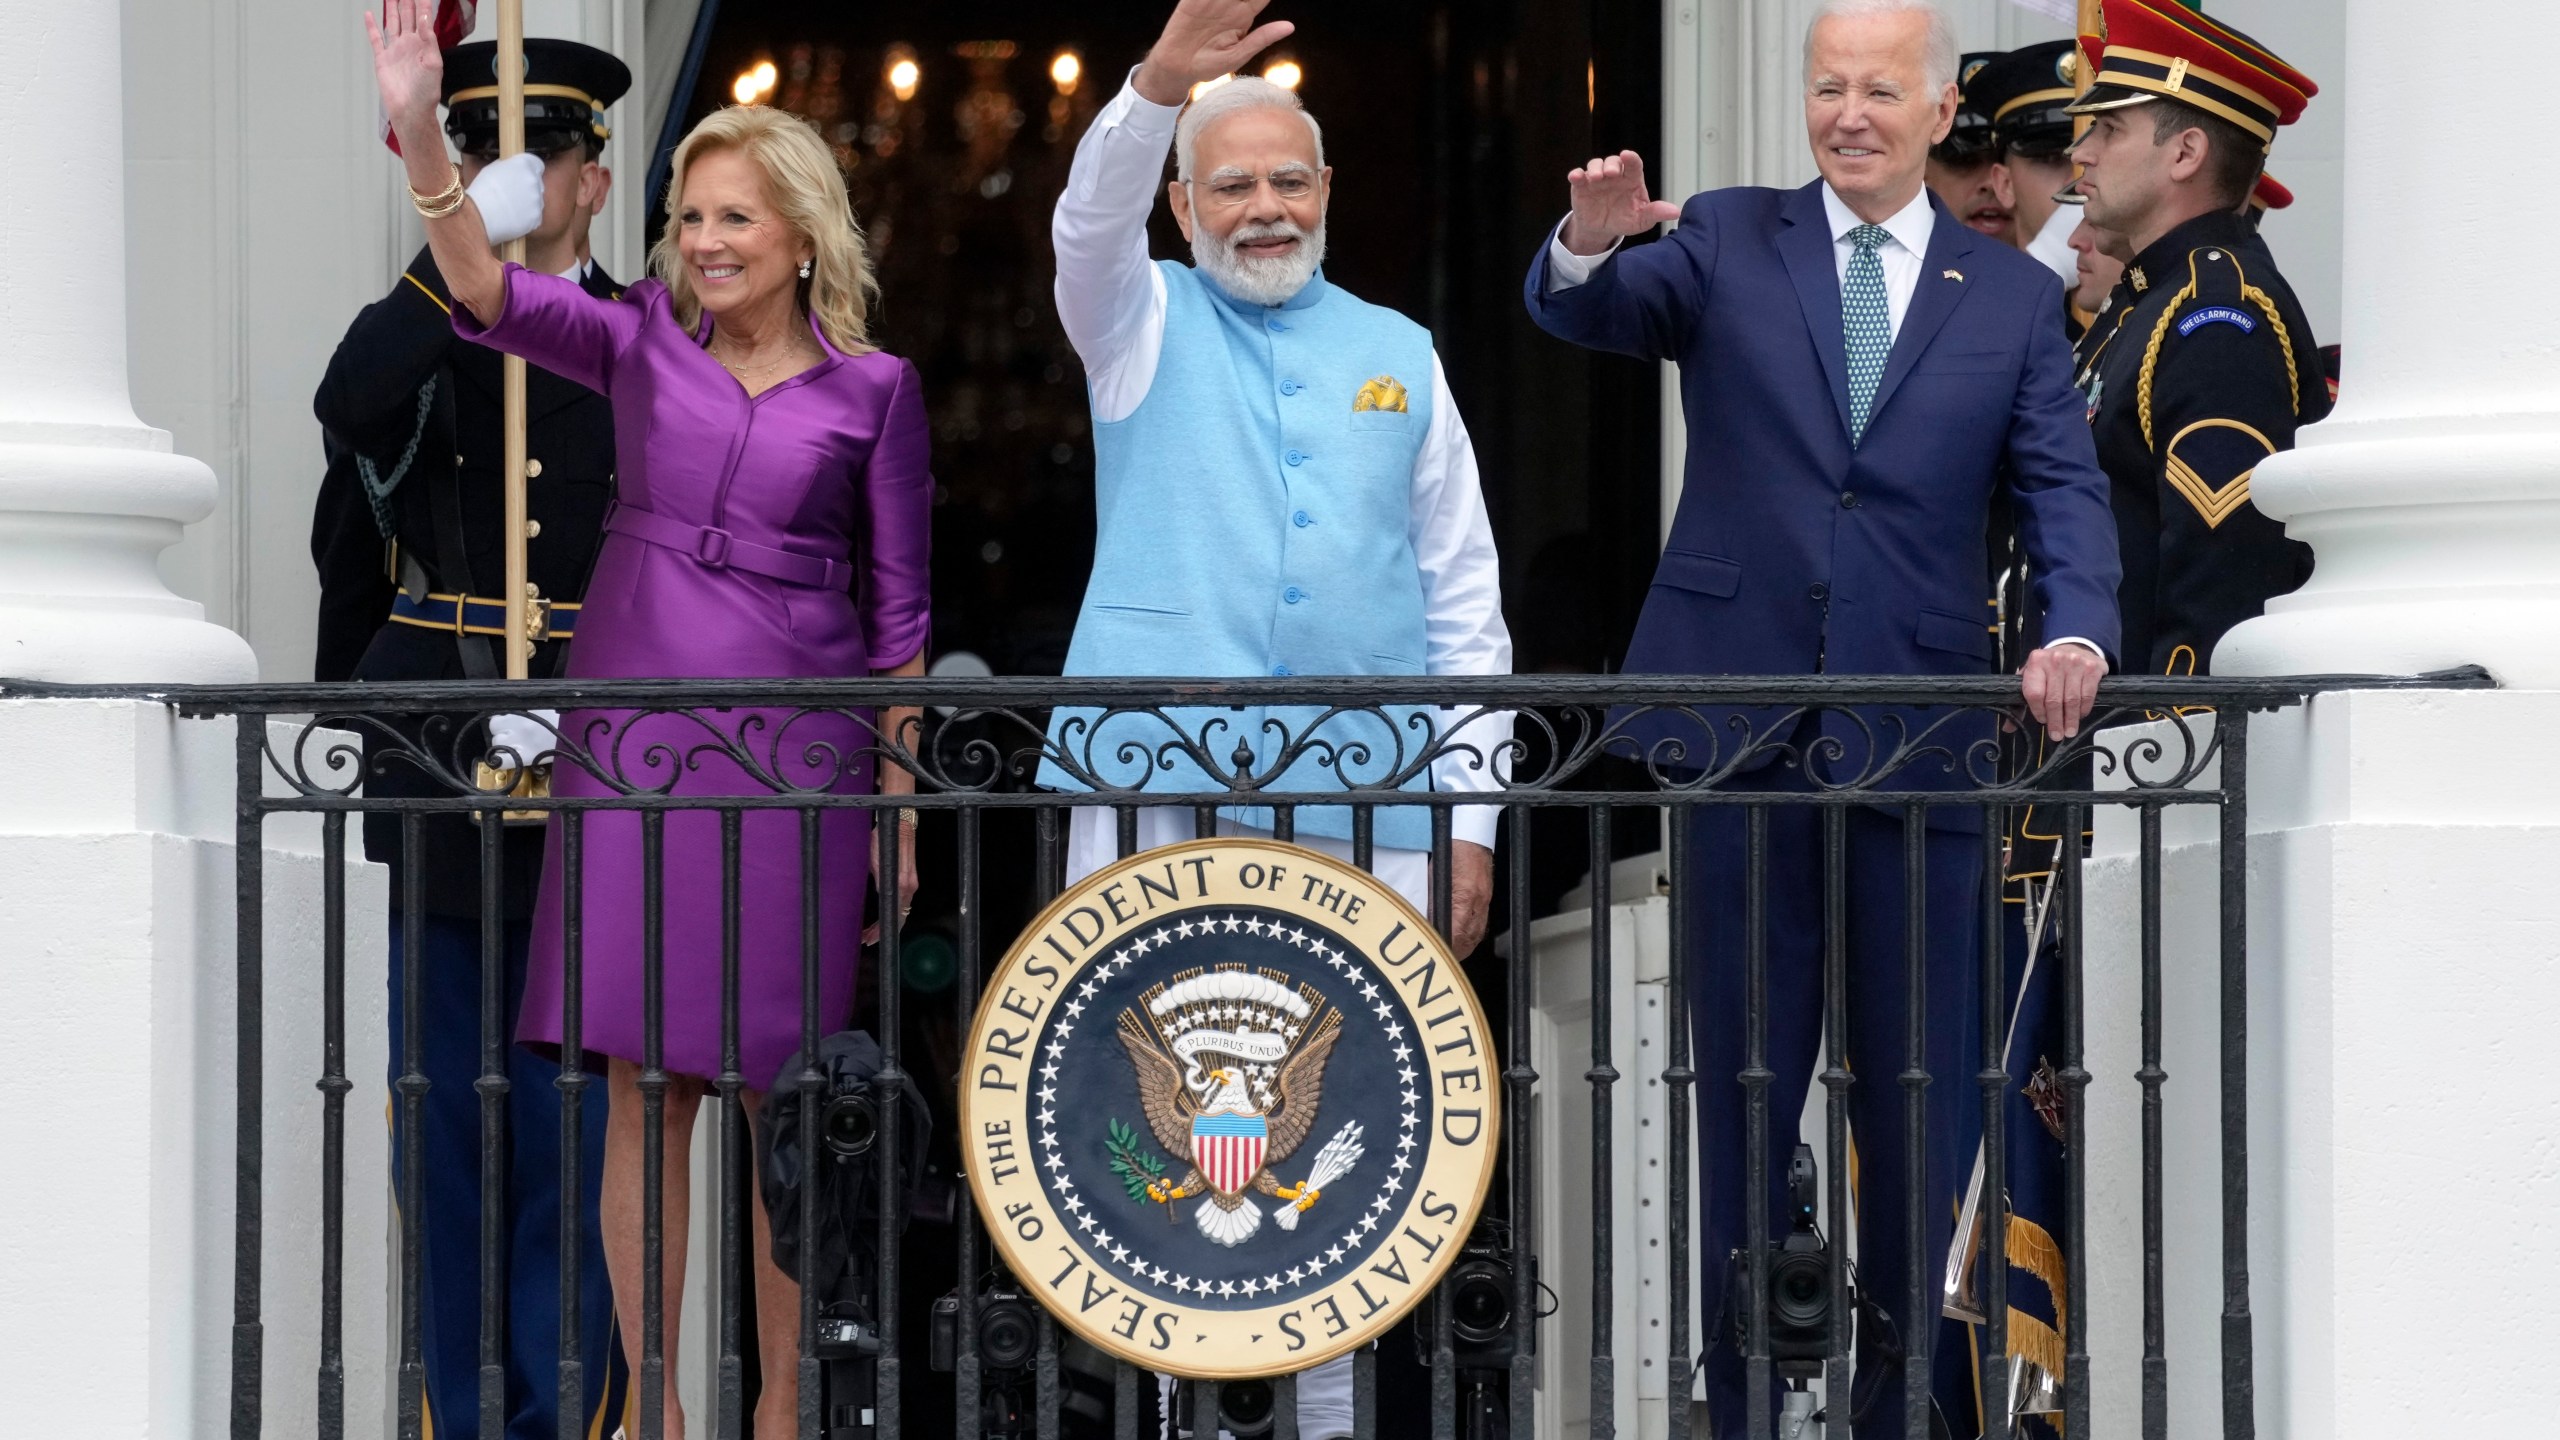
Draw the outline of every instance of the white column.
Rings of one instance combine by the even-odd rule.
[[[0,1046],[11,1090],[0,1111],[0,1420],[0,1435],[74,1435],[119,1440],[221,1434],[230,1401],[235,1105],[232,721],[186,721],[156,702],[0,699]],[[121,7],[98,0],[0,0],[0,49],[12,74],[0,97],[0,454],[0,680],[223,682],[255,678],[251,649],[161,582],[158,557],[215,503],[215,476],[137,418],[128,392]],[[316,816],[272,820],[260,838],[265,884],[262,1134],[265,1435],[314,1433],[319,1303],[322,862]],[[386,886],[349,837],[346,1064],[359,1089],[346,1103],[345,1275],[348,1414],[356,1433],[383,1433],[387,1230],[383,1112]]]
[[[2253,1197],[2262,1304],[2258,1344],[2262,1430],[2349,1440],[2547,1432],[2560,1392],[2548,1338],[2560,1323],[2560,1191],[2550,1141],[2560,1130],[2560,884],[2560,787],[2540,747],[2560,723],[2560,293],[2536,277],[2544,238],[2560,230],[2560,191],[2516,180],[2498,136],[2531,133],[2542,115],[2533,87],[2481,82],[2482,55],[2542,55],[2560,42],[2560,9],[2540,0],[2346,0],[2346,221],[2343,400],[2334,416],[2255,472],[2253,498],[2317,551],[2312,581],[2227,637],[2213,659],[2221,673],[2418,671],[2478,662],[2508,689],[2331,696],[2253,726],[2252,1015],[2273,1025],[2251,1048],[2278,1061],[2254,1074],[2252,1146],[2275,1145],[2276,1183]]]
[[[2540,55],[2560,41],[2560,9],[2537,0],[2448,0],[2416,7],[2390,0],[2347,0],[2347,172],[2342,399],[2332,418],[2303,432],[2298,449],[2262,463],[2251,482],[2254,501],[2317,551],[2309,585],[2225,637],[2213,664],[2222,673],[2418,671],[2479,662],[2511,685],[2560,686],[2560,344],[2560,289],[2537,279],[2546,237],[2560,232],[2560,188],[2518,182],[2511,155],[2486,137],[2528,132],[2542,117],[2531,87],[2479,83],[2482,54]]]
[[[255,662],[239,637],[205,622],[201,607],[173,595],[159,577],[156,558],[215,503],[215,478],[203,463],[171,453],[169,435],[139,422],[127,391],[120,12],[116,5],[0,0],[0,55],[12,56],[13,79],[0,89],[0,170],[10,202],[0,222],[0,318],[7,326],[0,352],[0,676],[64,680],[212,681],[254,678]]]

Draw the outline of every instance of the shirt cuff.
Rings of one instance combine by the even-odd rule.
[[[1472,792],[1498,800],[1505,784],[1495,768],[1513,737],[1514,717],[1507,711],[1468,712],[1443,709],[1438,718],[1444,741],[1455,748],[1436,759],[1432,767],[1433,789],[1444,792]],[[1493,848],[1506,809],[1500,803],[1452,807],[1452,838]]]
[[[1149,99],[1137,90],[1134,81],[1139,67],[1133,66],[1124,80],[1121,97],[1127,102],[1122,116],[1132,133],[1151,139],[1172,134],[1183,105],[1163,106]]]
[[[2073,636],[2066,636],[2049,641],[2046,648],[2064,645],[2074,645],[2084,648],[2100,659],[2103,664],[2106,660],[2105,651],[2094,642],[2083,637]]]
[[[1567,221],[1559,222],[1552,236],[1549,251],[1549,273],[1548,290],[1552,292],[1576,287],[1587,282],[1600,266],[1612,257],[1623,243],[1622,239],[1612,243],[1608,250],[1593,256],[1580,255],[1568,249],[1562,242],[1561,233]]]

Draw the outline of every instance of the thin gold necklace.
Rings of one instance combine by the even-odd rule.
[[[745,377],[759,377],[772,371],[795,357],[800,351],[792,336],[786,335],[782,342],[784,349],[782,354],[760,366],[734,363],[720,354],[716,346],[725,337],[715,333],[712,346],[707,348],[715,360],[734,375]]]

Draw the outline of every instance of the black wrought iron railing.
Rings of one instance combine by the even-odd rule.
[[[1125,1364],[1098,1367],[1043,1313],[1024,1319],[948,1152],[904,1155],[907,1096],[944,1136],[966,1035],[993,957],[1060,887],[1071,816],[1101,806],[1129,852],[1144,809],[1167,808],[1214,832],[1222,809],[1260,806],[1277,839],[1318,809],[1350,814],[1352,860],[1375,862],[1378,812],[1403,805],[1429,811],[1429,916],[1446,934],[1453,922],[1453,811],[1502,806],[1496,945],[1469,967],[1505,1041],[1502,1171],[1485,1207],[1483,1264],[1455,1275],[1419,1314],[1415,1343],[1353,1357],[1354,1435],[1554,1434],[1540,1420],[1537,1318],[1562,1303],[1584,1311],[1590,1436],[1613,1436],[1632,1336],[1621,1333],[1613,1229],[1630,1190],[1664,1208],[1665,1434],[1734,1433],[1692,1399],[1699,1356],[1729,1342],[1741,1365],[1740,1424],[1766,1438],[1805,1403],[1781,1379],[1819,1381],[1834,1436],[1852,1433],[1853,1368],[1929,1376],[1943,1331],[1944,1259],[1922,1214],[1947,1202],[1943,1174],[1906,1165],[1904,1274],[1867,1276],[1874,1308],[1902,1318],[1887,1349],[1855,1317],[1842,1242],[1809,1274],[1782,1249],[1786,1198],[1766,1141],[1793,1116],[1772,1111],[1772,948],[1820,964],[1821,1205],[1829,1218],[1851,1214],[1851,1096],[1856,1086],[1898,1091],[1904,1145],[1927,1149],[1930,1087],[1970,1086],[1977,1094],[1985,1235],[1964,1289],[1984,1319],[1972,1362],[1992,1434],[2106,1433],[2092,1423],[2080,843],[2093,815],[2120,806],[2138,843],[2142,1173],[2140,1435],[2168,1433],[2167,1267],[2181,1263],[2163,1233],[2163,817],[2200,806],[2217,819],[2222,1332],[2185,1339],[2221,1352],[2223,1435],[2253,1434],[2253,1331],[2248,1257],[2248,717],[2331,689],[2487,683],[2477,674],[2107,682],[2088,729],[2045,738],[2003,680],[1813,678],[652,681],[99,688],[0,683],[0,697],[143,697],[204,721],[236,720],[238,1135],[230,1413],[235,1440],[278,1429],[307,1382],[274,1373],[262,1342],[281,1316],[318,1326],[317,1433],[371,1433],[376,1417],[348,1414],[344,1207],[354,1187],[389,1186],[397,1198],[396,1425],[401,1440],[425,1425],[419,1286],[419,966],[406,968],[408,1034],[393,1036],[388,1098],[406,1143],[396,1175],[348,1174],[349,949],[384,937],[349,935],[350,819],[397,835],[394,927],[420,954],[429,850],[471,825],[481,927],[480,1196],[502,1208],[510,1036],[497,996],[511,900],[504,811],[535,812],[555,829],[567,878],[556,903],[566,994],[558,1158],[564,1195],[583,1183],[581,1135],[600,1122],[577,1017],[592,909],[578,862],[599,817],[637,814],[646,871],[647,1174],[665,1166],[657,1125],[672,1079],[663,1062],[663,866],[678,816],[713,816],[724,916],[723,1060],[708,1093],[730,1148],[712,1176],[718,1256],[733,1280],[753,1245],[737,1005],[741,833],[767,811],[797,824],[804,935],[799,1037],[803,1056],[858,1019],[879,1040],[879,1174],[922,1177],[878,1209],[871,1336],[856,1375],[824,1353],[828,1312],[802,1246],[796,1356],[752,1355],[739,1284],[719,1286],[709,1408],[690,1433],[742,1438],[757,1374],[795,1366],[801,1436],[1153,1436],[1162,1422],[1158,1387]],[[2070,1303],[2054,1316],[2063,1354],[2052,1381],[2058,1415],[2002,1401],[2023,1393],[2008,1334],[2007,1126],[2017,1080],[2006,1054],[2022,834],[2073,837],[2052,847],[2051,960],[2065,1021],[2051,1110],[2061,1122]],[[1668,896],[1667,1163],[1649,1175],[1612,1150],[1629,1077],[1606,999],[1633,978],[1613,968],[1613,861],[1659,845]],[[271,821],[318,816],[324,875],[324,1071],[277,1074],[260,1047],[268,981],[262,850]],[[881,905],[853,1013],[821,1013],[818,937],[824,818],[913,806],[927,875],[917,917]],[[1855,847],[1899,847],[1900,1068],[1852,1066],[1852,964],[1875,899],[1853,891]],[[1541,1087],[1588,1092],[1589,1273],[1536,1255]],[[1534,922],[1580,880],[1587,915],[1588,1054],[1538,1053],[1531,1024]],[[1702,1087],[1739,1087],[1746,1220],[1739,1260],[1703,1253],[1699,1188],[1730,1148],[1691,1152]],[[318,1184],[322,1255],[317,1294],[262,1290],[262,1199],[273,1187]],[[660,1440],[667,1221],[654,1183],[645,1184],[634,1440]],[[547,797],[501,794],[480,769],[493,713],[562,712],[555,775],[581,777]],[[1969,852],[1970,959],[1954,980],[1936,973],[1920,897],[1948,853]],[[503,1433],[507,1378],[500,1231],[483,1226],[479,1395],[483,1435]],[[1738,963],[1742,1065],[1702,1071],[1688,1018],[1704,965]],[[585,1312],[564,1260],[557,1372],[562,1440],[587,1433],[585,1343],[610,1317]],[[265,1142],[270,1089],[318,1082],[324,1133],[316,1164]],[[1259,1407],[1269,1434],[1299,1434],[1294,1387],[1194,1386],[1193,1414]],[[1939,1074],[1929,1063],[1935,996],[1962,991],[1979,1068]],[[1819,859],[1812,913],[1769,902],[1777,852],[1793,834]],[[1855,1418],[1855,1434],[1931,1435],[1930,1386],[1905,1384],[1899,1408]],[[1493,779],[1490,794],[1406,789],[1452,755]],[[1772,1304],[1772,1269],[1836,1301],[1805,1331],[1785,1295]],[[916,794],[838,787],[866,765],[917,777]],[[938,1298],[949,1328],[948,1372],[918,1362]],[[562,1206],[560,1254],[575,1257],[598,1216]],[[748,777],[747,794],[689,792],[705,766]],[[880,874],[899,870],[901,829],[875,826]],[[884,706],[924,706],[912,733],[882,734]],[[827,1076],[804,1064],[799,1113],[814,1117]],[[818,1186],[800,1188],[800,1235],[819,1232]],[[1040,762],[1087,789],[1034,784]]]

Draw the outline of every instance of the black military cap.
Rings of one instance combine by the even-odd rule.
[[[1994,62],[2002,58],[2003,52],[1973,52],[1963,55],[1958,78],[1958,107],[1948,136],[1932,147],[1930,158],[1957,169],[1968,169],[1997,158],[1991,114],[1976,103],[1974,79]]]
[[[2059,156],[2072,145],[2075,124],[2065,109],[2075,100],[2078,67],[2083,63],[2076,42],[2066,39],[2026,46],[1998,57],[1974,79],[1967,92],[1990,117],[1999,149],[2034,156]]]
[[[538,154],[553,154],[587,141],[599,145],[611,135],[604,111],[629,91],[633,79],[624,63],[605,51],[574,41],[530,37],[524,41],[526,148]],[[446,130],[463,153],[494,158],[498,148],[498,93],[495,42],[483,41],[456,46],[444,53],[443,101],[447,107]]]

